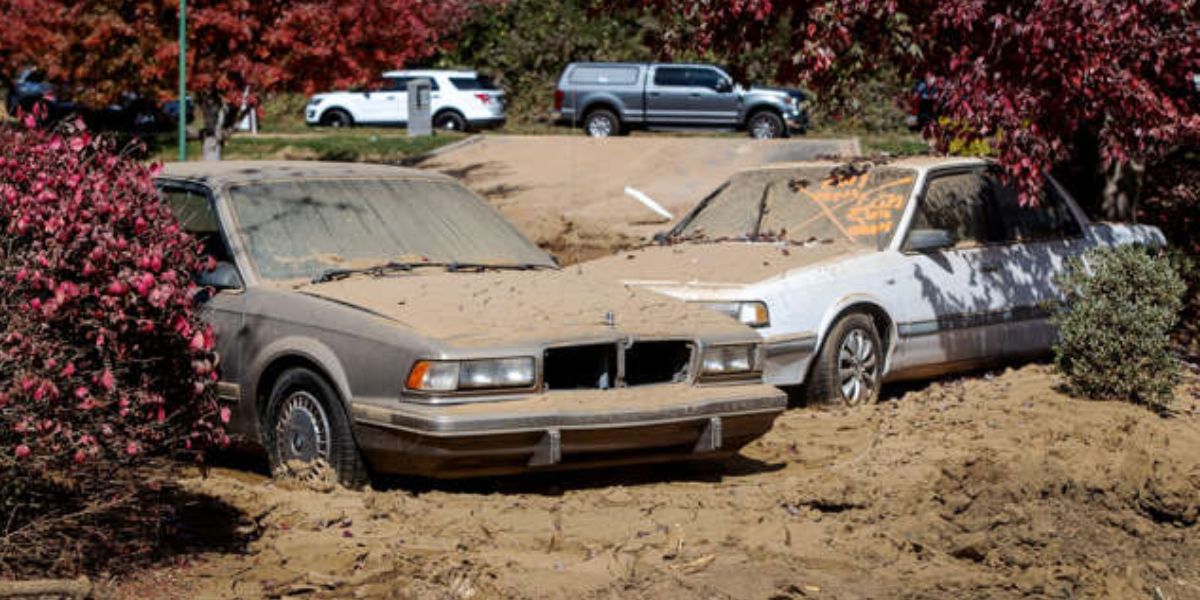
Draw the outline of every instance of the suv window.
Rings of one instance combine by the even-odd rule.
[[[977,173],[972,172],[938,176],[930,181],[920,201],[911,229],[941,229],[949,232],[959,247],[981,245],[989,239],[985,205],[985,180]]]
[[[390,77],[384,79],[384,83],[380,91],[407,91],[407,84],[413,78],[407,77]]]
[[[639,68],[630,66],[628,67],[578,67],[571,72],[570,79],[571,83],[588,84],[609,84],[628,85],[637,84],[639,77]]]
[[[1074,237],[1082,235],[1082,227],[1071,212],[1066,200],[1050,181],[1045,182],[1037,206],[1020,206],[1017,189],[1009,182],[1005,182],[997,171],[990,171],[984,176],[989,189],[989,204],[995,219],[998,223],[997,232],[993,237],[994,241],[1013,242],[1023,242]]]
[[[675,86],[679,87],[688,86],[688,73],[689,69],[678,67],[659,67],[655,70],[654,81],[654,85],[659,86]]]
[[[466,91],[498,91],[499,87],[488,77],[484,76],[478,76],[476,77],[451,77],[450,81],[457,90]]]

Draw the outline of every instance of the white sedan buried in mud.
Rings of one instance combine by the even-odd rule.
[[[1047,352],[1056,338],[1047,313],[1061,297],[1053,282],[1069,260],[1092,248],[1127,243],[1164,244],[1163,236],[1155,227],[1092,224],[1058,183],[1048,178],[1037,207],[1020,207],[1015,189],[1001,181],[994,165],[978,159],[920,158],[880,165],[807,163],[767,167],[737,173],[701,202],[655,245],[589,263],[584,270],[720,310],[758,329],[765,340],[765,381],[777,385],[803,385],[806,400],[860,404],[876,401],[883,381],[924,377]]]

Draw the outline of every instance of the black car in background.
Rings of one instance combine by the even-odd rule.
[[[145,133],[171,130],[176,126],[179,112],[177,99],[160,103],[131,92],[122,93],[114,103],[101,107],[88,106],[71,100],[69,93],[64,93],[63,87],[47,80],[44,72],[34,67],[29,67],[21,70],[13,80],[6,101],[7,114],[14,115],[19,113],[34,114],[44,123],[53,123],[74,115],[81,116],[92,130],[101,130]],[[190,98],[187,103],[186,122],[191,123],[195,115]]]

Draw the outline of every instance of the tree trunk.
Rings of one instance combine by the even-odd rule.
[[[204,160],[221,160],[223,155],[223,148],[231,133],[232,124],[237,121],[231,118],[231,112],[236,111],[221,99],[200,99],[200,107],[203,114],[204,125],[200,132],[202,144],[202,156]]]
[[[1141,161],[1131,160],[1131,161],[1115,163],[1104,172],[1105,181],[1100,200],[1101,217],[1106,220],[1132,222],[1137,220],[1137,206],[1142,190],[1145,172],[1145,164]]]

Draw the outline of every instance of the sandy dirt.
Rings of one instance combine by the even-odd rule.
[[[993,376],[942,381],[862,409],[796,408],[781,417],[773,431],[725,463],[437,484],[417,481],[390,481],[377,489],[350,492],[325,483],[272,482],[260,475],[226,468],[184,481],[186,488],[227,502],[242,515],[223,524],[246,545],[243,553],[201,552],[177,567],[149,572],[111,588],[118,598],[255,598],[259,597],[477,599],[506,598],[756,598],[1152,598],[1200,598],[1200,383],[1193,375],[1179,391],[1179,413],[1166,419],[1129,404],[1070,399],[1058,393],[1049,367],[1035,365]]]
[[[857,140],[797,138],[767,141],[722,137],[639,136],[621,138],[595,139],[579,136],[506,136],[486,135],[439,154],[419,166],[455,176],[494,205],[526,235],[567,264],[610,254],[614,248],[627,248],[664,229],[667,222],[624,193],[625,186],[640,190],[678,218],[738,169],[778,162],[814,159],[823,156],[851,156],[860,153]]]

